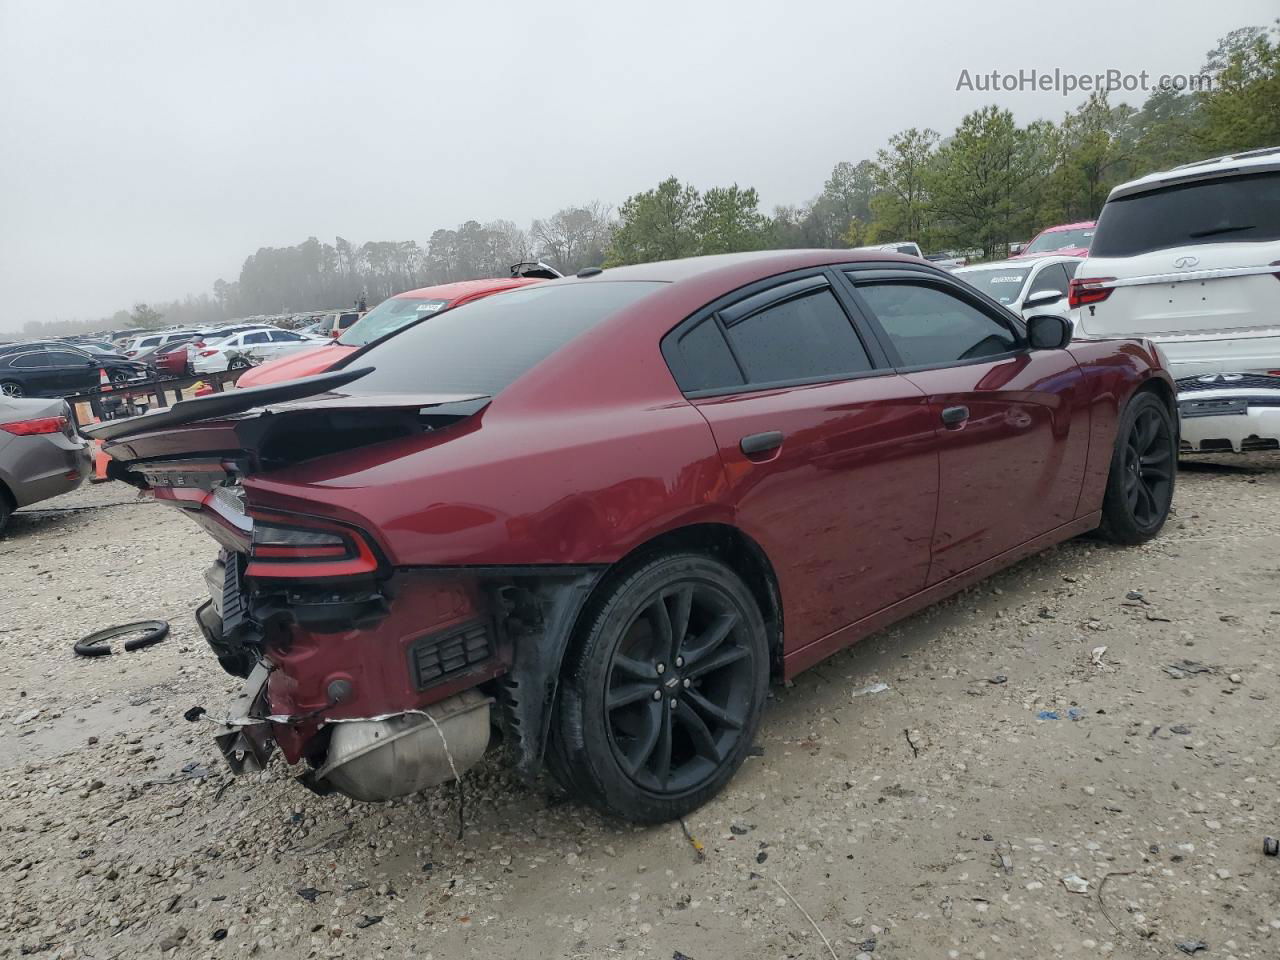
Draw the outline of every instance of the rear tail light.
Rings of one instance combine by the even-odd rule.
[[[1111,277],[1102,278],[1074,278],[1070,280],[1068,298],[1070,307],[1075,308],[1080,306],[1104,301],[1111,295],[1113,288],[1105,285],[1114,282],[1115,278]]]
[[[249,510],[254,523],[247,576],[308,579],[365,575],[375,573],[379,568],[379,561],[367,537],[355,528],[316,517],[265,513]]]
[[[68,419],[63,416],[57,416],[0,424],[0,430],[18,436],[47,435],[66,431],[69,425]]]
[[[213,356],[219,353],[220,351],[216,349],[212,349],[208,350],[204,350],[200,351],[198,355],[202,357],[206,357]]]

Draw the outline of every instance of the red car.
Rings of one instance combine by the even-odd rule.
[[[421,317],[507,290],[537,282],[533,277],[511,277],[462,281],[407,291],[383,301],[338,337],[327,344],[264,363],[245,372],[236,383],[240,387],[260,386],[315,374],[328,369],[373,341]]]
[[[160,345],[139,355],[134,359],[154,365],[158,375],[162,377],[180,378],[186,375],[189,369],[187,346],[195,341],[194,337]]]
[[[1034,237],[1013,259],[1053,254],[1086,257],[1089,252],[1096,225],[1095,221],[1087,221],[1050,227],[1043,230]]]
[[[227,715],[220,742],[234,769],[258,769],[275,747],[311,765],[310,785],[370,801],[406,794],[457,776],[481,757],[496,726],[518,770],[531,775],[544,762],[576,796],[631,821],[658,822],[690,812],[726,784],[753,745],[770,681],[789,678],[870,633],[1045,547],[1096,529],[1119,543],[1141,543],[1162,529],[1173,494],[1177,445],[1173,384],[1155,348],[1140,340],[1072,342],[1068,321],[1051,315],[1021,319],[949,274],[918,260],[884,253],[812,250],[717,256],[594,271],[497,296],[406,329],[316,377],[180,403],[166,411],[92,427],[112,458],[110,475],[149,490],[203,526],[222,547],[198,621],[225,669],[249,680]]]

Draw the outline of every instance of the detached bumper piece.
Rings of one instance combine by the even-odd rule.
[[[265,705],[265,692],[270,669],[266,664],[260,663],[254,667],[241,691],[229,706],[227,718],[219,733],[215,735],[215,741],[234,774],[259,772],[265,769],[275,748],[269,724],[261,718]]]

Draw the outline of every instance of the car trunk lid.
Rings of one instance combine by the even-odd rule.
[[[1078,269],[1077,278],[1113,278],[1100,285],[1111,291],[1105,300],[1084,305],[1080,311],[1080,328],[1085,335],[1094,337],[1139,336],[1155,340],[1187,338],[1201,340],[1280,336],[1280,243],[1218,243],[1160,250],[1128,258],[1090,258]]]

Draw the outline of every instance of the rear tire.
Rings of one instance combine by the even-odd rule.
[[[1176,425],[1169,407],[1155,393],[1143,391],[1132,399],[1121,416],[1104,498],[1099,534],[1115,543],[1133,546],[1145,542],[1159,533],[1167,519],[1173,499],[1178,454]]]
[[[3,484],[0,484],[0,535],[2,535],[10,517],[12,512],[12,508],[8,493]]]
[[[549,768],[570,793],[605,812],[636,823],[659,823],[686,815],[719,792],[742,764],[757,732],[767,694],[770,661],[765,627],[752,594],[732,569],[701,554],[679,553],[649,559],[606,580],[584,611],[563,668],[560,694],[552,721]]]

